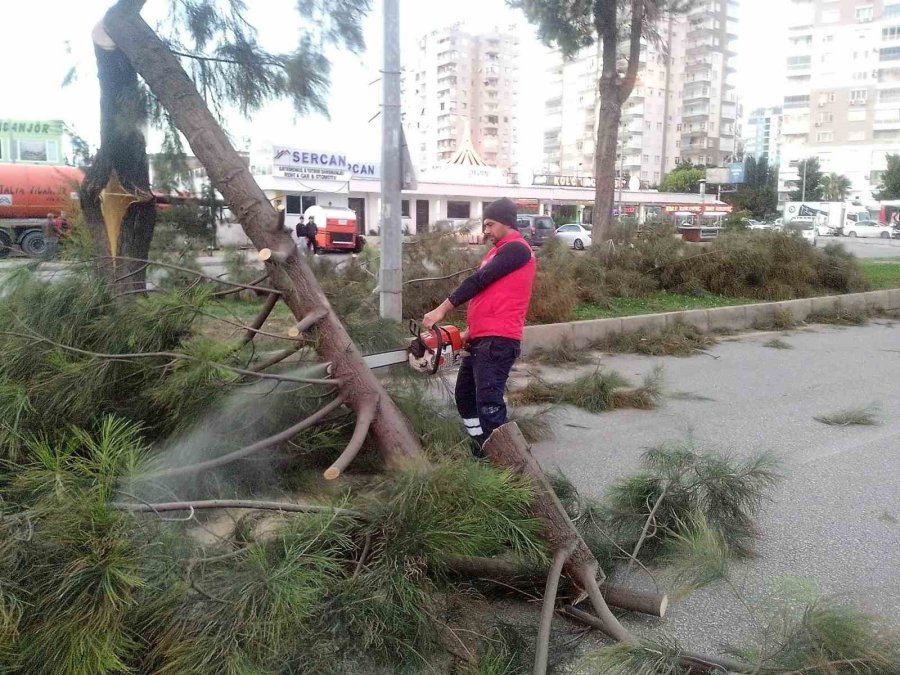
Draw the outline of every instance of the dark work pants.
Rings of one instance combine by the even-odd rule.
[[[457,408],[469,435],[481,446],[487,439],[492,431],[507,422],[507,411],[504,395],[509,373],[514,362],[520,353],[520,341],[502,337],[483,337],[471,341],[468,348],[470,355],[463,358],[456,382],[455,397]]]

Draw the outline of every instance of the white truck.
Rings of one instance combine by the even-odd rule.
[[[870,213],[865,207],[848,202],[786,202],[783,209],[783,224],[788,227],[791,223],[798,224],[813,224],[819,236],[839,235],[845,224],[870,219]]]

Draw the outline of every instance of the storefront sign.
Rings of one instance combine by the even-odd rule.
[[[637,208],[633,206],[622,206],[622,215],[635,215],[637,211]],[[618,207],[614,207],[612,211],[612,216],[619,216],[619,211]]]
[[[344,155],[323,150],[317,151],[283,147],[273,147],[273,175],[308,180],[320,180],[347,181],[351,179],[367,179],[376,180],[380,179],[379,164],[356,162]]]
[[[597,186],[594,178],[589,176],[567,176],[540,174],[535,174],[533,178],[532,184],[536,186],[548,186],[563,187],[586,188],[593,189]]]
[[[692,213],[732,213],[732,205],[725,205],[665,205],[665,211],[670,214],[679,212]]]
[[[0,134],[12,134],[21,136],[42,137],[58,137],[62,135],[63,131],[63,122],[59,120],[28,120],[0,119]]]

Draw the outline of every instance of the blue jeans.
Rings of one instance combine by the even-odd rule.
[[[463,420],[469,435],[481,446],[495,429],[507,422],[507,409],[504,397],[507,379],[513,363],[520,354],[520,342],[511,338],[499,337],[484,337],[473,340],[468,346],[469,356],[463,358],[456,382],[455,398],[458,411]]]

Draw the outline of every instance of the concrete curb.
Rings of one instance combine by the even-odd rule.
[[[696,310],[551,324],[525,326],[522,344],[522,355],[528,356],[543,349],[549,349],[568,344],[578,348],[583,348],[598,340],[613,334],[643,330],[649,333],[658,333],[680,321],[695,326],[703,331],[718,330],[743,330],[771,322],[778,310],[789,311],[794,320],[803,321],[811,314],[838,310],[887,311],[900,311],[900,289],[889,289],[869,292],[715,308],[704,310]]]

